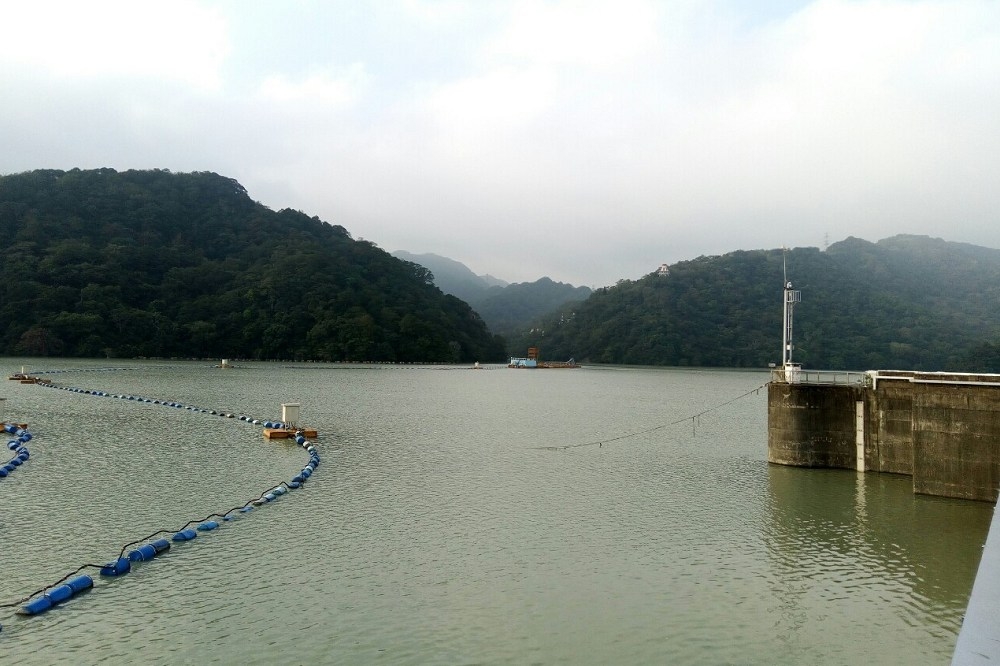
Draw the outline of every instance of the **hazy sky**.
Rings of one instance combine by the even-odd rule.
[[[511,282],[542,278],[598,287],[651,272],[660,264],[742,249],[817,246],[853,235],[873,241],[900,233],[917,233],[1000,248],[1000,1],[819,0],[527,1],[316,0],[0,1],[0,174],[43,168],[162,168],[174,171],[214,171],[241,181],[253,198],[274,209],[294,208],[339,225],[387,250],[439,253]]]

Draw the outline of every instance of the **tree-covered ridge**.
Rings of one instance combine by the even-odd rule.
[[[584,286],[576,287],[544,277],[532,282],[510,284],[489,276],[479,276],[461,262],[435,254],[414,254],[404,251],[397,251],[392,254],[398,258],[424,266],[433,274],[434,284],[444,291],[464,300],[478,312],[492,332],[505,337],[522,329],[528,324],[568,303],[582,301],[589,297],[591,289]]]
[[[762,367],[781,358],[783,261],[790,281],[803,293],[794,316],[794,360],[810,368],[853,369],[895,368],[933,370],[1000,371],[996,350],[1000,347],[1000,251],[916,236],[899,236],[874,243],[850,238],[823,251],[815,249],[739,251],[716,257],[702,257],[672,265],[668,276],[653,274],[596,291],[586,302],[545,318],[531,331],[512,338],[512,345],[538,345],[548,358],[574,357],[579,361],[635,364],[734,367]]]
[[[546,276],[532,283],[516,283],[489,289],[481,299],[471,303],[474,308],[480,314],[491,330],[505,337],[521,329],[527,324],[562,307],[585,301],[593,291],[585,286],[575,287],[569,284],[554,281]]]
[[[292,210],[273,211],[253,201],[236,181],[213,173],[174,174],[164,171],[47,170],[0,177],[0,237],[6,240],[2,282],[0,286],[0,354],[100,356],[295,358],[328,360],[415,361],[490,361],[504,358],[502,341],[493,337],[470,306],[435,289],[425,268],[395,259],[369,242],[353,240],[345,229]]]

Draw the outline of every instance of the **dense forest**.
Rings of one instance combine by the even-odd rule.
[[[274,211],[252,200],[238,182],[215,174],[101,170],[45,170],[0,177],[0,235],[5,247],[0,289],[0,355],[297,359],[403,362],[497,362],[507,358],[503,341],[467,303],[438,289],[428,268],[395,258],[369,242],[352,239],[346,229],[293,210]],[[898,236],[873,243],[850,237],[827,248],[740,251],[673,264],[666,275],[655,273],[592,292],[548,280],[486,289],[475,307],[488,315],[494,331],[507,333],[514,356],[536,345],[549,360],[649,365],[763,367],[780,359],[783,275],[803,294],[794,315],[794,360],[811,369],[904,369],[1000,372],[1000,251],[919,236]]]
[[[367,241],[354,240],[345,229],[292,210],[274,211],[252,200],[239,182],[211,173],[175,174],[165,171],[45,170],[0,177],[0,236],[4,243],[3,279],[0,283],[0,354],[135,357],[175,357],[458,362],[503,360],[504,342],[490,333],[481,318],[466,303],[437,289],[427,269],[395,258]]]
[[[584,303],[563,308],[510,339],[512,347],[538,346],[547,359],[575,358],[582,362],[721,367],[765,367],[770,362],[780,362],[784,271],[803,296],[794,311],[794,360],[815,369],[907,369],[1000,372],[1000,251],[919,236],[899,236],[872,243],[851,237],[824,250],[813,249],[742,251],[673,264],[665,276],[654,273],[634,281],[626,280],[597,291]]]
[[[525,325],[567,304],[585,301],[592,293],[591,289],[585,286],[575,287],[569,284],[554,281],[546,276],[534,282],[510,284],[504,287],[493,287],[477,300],[469,303],[479,313],[492,331],[504,337],[514,334]]]

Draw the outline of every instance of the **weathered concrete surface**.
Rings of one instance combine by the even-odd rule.
[[[1000,663],[1000,520],[994,509],[994,516],[984,549],[963,623],[952,659],[952,666],[975,666]]]
[[[913,469],[913,403],[912,384],[908,381],[884,381],[879,384],[877,391],[866,390],[866,418],[865,449],[866,469],[874,471],[912,475]]]
[[[914,491],[918,493],[996,502],[1000,485],[1000,386],[924,384],[913,384],[914,402],[913,429]]]
[[[869,374],[869,384],[816,384],[774,381],[768,385],[768,460],[773,463],[794,466],[860,469],[858,457],[863,457],[864,470],[911,475],[915,493],[996,502],[1000,493],[1000,375],[963,375],[955,374],[881,371]],[[861,402],[863,419],[858,419],[857,402]]]
[[[857,386],[835,386],[772,382],[768,386],[768,460],[773,463],[796,466],[854,469],[856,464],[856,435],[855,406],[863,391]]]

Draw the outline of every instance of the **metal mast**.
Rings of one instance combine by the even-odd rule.
[[[782,349],[782,368],[788,371],[788,366],[792,364],[793,339],[792,335],[793,329],[793,316],[794,304],[801,301],[801,292],[792,288],[792,284],[787,278],[787,273],[785,265],[785,259],[783,255],[784,299],[784,319]]]

